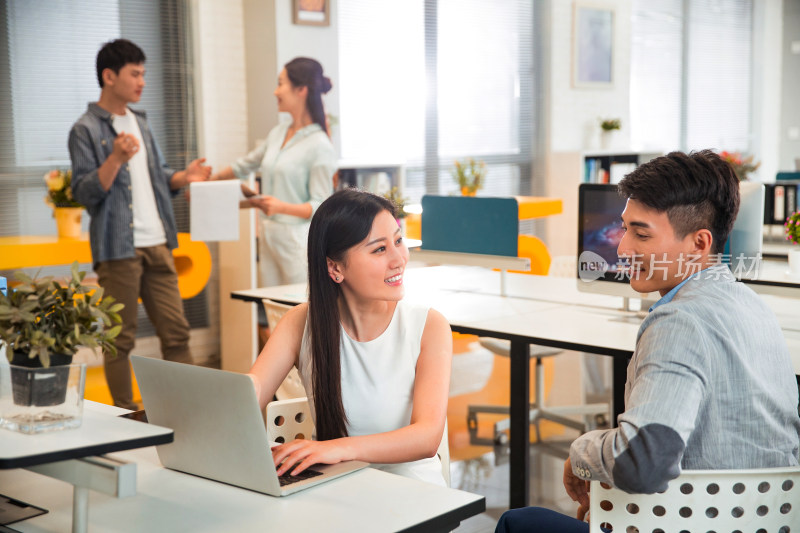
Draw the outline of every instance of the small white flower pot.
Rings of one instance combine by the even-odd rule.
[[[800,248],[796,249],[791,249],[788,253],[789,275],[800,277]]]

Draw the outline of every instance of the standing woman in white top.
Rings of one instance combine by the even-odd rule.
[[[242,184],[247,207],[255,207],[261,210],[259,240],[259,285],[268,286],[303,282],[305,278],[306,258],[305,251],[310,219],[322,201],[333,193],[333,175],[336,169],[336,155],[328,134],[322,96],[332,88],[331,80],[324,75],[321,65],[314,59],[298,57],[287,63],[280,73],[275,91],[279,111],[289,113],[293,121],[281,123],[271,130],[265,141],[249,153],[210,178],[213,179],[246,179],[251,172],[261,169],[262,189],[260,196]]]
[[[452,338],[449,325],[438,311],[404,302],[404,272],[409,257],[396,220],[394,204],[381,197],[352,189],[338,191],[320,205],[311,222],[308,245],[309,302],[292,308],[278,324],[250,372],[262,410],[292,367],[297,365],[310,402],[316,427],[316,441],[297,440],[272,448],[278,474],[297,473],[316,463],[331,464],[346,460],[362,460],[389,471],[445,485],[436,453],[444,432],[452,354]]]

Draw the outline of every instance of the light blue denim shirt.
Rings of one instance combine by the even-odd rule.
[[[134,257],[133,213],[131,177],[126,164],[121,167],[110,189],[106,192],[101,186],[97,171],[112,152],[114,139],[118,136],[112,125],[112,114],[94,103],[90,103],[87,110],[72,127],[69,135],[68,146],[72,163],[72,187],[74,199],[85,206],[90,216],[90,241],[93,263]],[[137,120],[147,153],[149,171],[158,211],[164,227],[169,249],[178,247],[176,226],[171,198],[179,191],[171,191],[170,181],[175,171],[168,167],[148,125],[144,111],[131,110]]]
[[[701,271],[688,277],[682,281],[661,298],[649,308],[649,312],[651,312],[661,305],[671,302],[674,297],[681,288],[691,279],[695,276],[699,275],[708,269],[705,269]]]
[[[276,197],[279,200],[294,204],[310,203],[312,210],[312,215],[324,200],[333,193],[333,175],[336,170],[336,159],[334,147],[327,135],[318,124],[313,123],[297,131],[285,146],[282,145],[290,124],[286,121],[272,129],[264,142],[249,153],[236,161],[231,167],[238,179],[246,179],[249,173],[261,169],[262,194]],[[277,214],[266,218],[285,224],[307,224],[309,220],[285,214]]]
[[[771,309],[750,288],[735,280],[727,265],[717,265],[695,274],[664,296],[643,321],[638,334],[634,353],[628,367],[625,391],[625,412],[618,417],[618,428],[588,432],[573,442],[570,452],[573,471],[582,478],[607,482],[631,493],[652,493],[666,489],[668,481],[677,477],[682,469],[735,469],[789,466],[797,465],[800,451],[800,418],[798,414],[798,389],[785,338]]]

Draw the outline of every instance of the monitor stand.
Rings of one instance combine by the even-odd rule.
[[[629,314],[625,316],[615,317],[612,321],[622,322],[634,324],[640,324],[644,318],[649,314],[649,308],[657,301],[644,298],[639,298],[623,297],[623,305],[621,310]],[[631,305],[636,301],[639,305]]]

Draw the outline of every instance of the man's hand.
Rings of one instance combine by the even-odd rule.
[[[204,165],[206,158],[200,158],[195,160],[194,160],[189,164],[185,170],[186,184],[198,181],[207,181],[211,175],[212,167]]]
[[[118,159],[120,163],[124,163],[130,160],[139,150],[139,141],[133,135],[122,132],[114,139],[112,150],[112,155]]]
[[[206,160],[204,157],[193,161],[187,166],[185,170],[179,171],[174,173],[170,181],[170,187],[173,191],[179,189],[193,182],[206,181],[210,178],[212,167],[203,165]],[[185,193],[187,200],[191,200],[188,189]]]
[[[572,500],[579,503],[578,517],[581,519],[589,507],[589,489],[590,485],[589,481],[584,480],[574,475],[571,465],[571,460],[568,458],[564,463],[563,483],[567,493]]]

